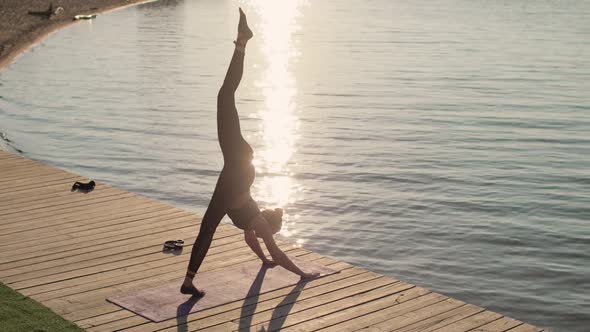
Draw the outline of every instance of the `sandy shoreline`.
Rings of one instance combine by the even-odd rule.
[[[122,7],[149,1],[143,0],[1,0],[0,5],[0,70],[10,64],[21,54],[44,39],[50,33],[75,22],[74,16],[101,13]],[[28,11],[39,12],[45,12],[51,7],[56,14],[48,15],[39,14],[31,15]]]

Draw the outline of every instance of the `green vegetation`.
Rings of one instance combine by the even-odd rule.
[[[85,331],[72,323],[67,321],[53,312],[48,308],[33,300],[22,295],[1,283],[0,284],[0,331],[21,332],[33,332],[74,331],[76,332]]]

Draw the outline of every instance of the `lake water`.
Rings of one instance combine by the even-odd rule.
[[[286,223],[281,236],[304,247],[556,331],[588,331],[590,316],[590,1],[484,1],[480,0],[410,1],[385,0],[247,1],[158,1],[114,12],[57,32],[0,73],[0,132],[5,133],[4,148],[85,176],[201,213],[206,207],[223,162],[216,138],[215,100],[234,45],[238,3],[245,9],[256,36],[248,46],[245,75],[237,96],[243,131],[256,152],[257,179],[252,192],[262,207],[284,207]]]

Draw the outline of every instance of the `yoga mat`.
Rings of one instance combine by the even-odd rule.
[[[183,278],[155,288],[146,289],[133,293],[108,298],[107,300],[154,322],[159,322],[228,303],[296,284],[300,282],[299,276],[279,266],[272,268],[266,268],[262,266],[261,262],[257,261],[208,272],[198,273],[195,279],[195,283],[198,288],[207,292],[203,298],[195,299],[188,295],[181,294],[179,291]],[[291,257],[292,261],[304,271],[321,272],[321,277],[339,272],[326,267]]]

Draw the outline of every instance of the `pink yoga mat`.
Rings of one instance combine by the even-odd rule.
[[[177,280],[155,288],[145,289],[134,293],[107,298],[107,300],[154,322],[159,322],[228,303],[296,284],[300,282],[300,277],[278,266],[273,268],[264,268],[259,261],[198,274],[194,281],[198,288],[204,290],[207,294],[202,298],[197,300],[188,295],[184,295],[178,292],[183,279]],[[318,264],[303,261],[295,258],[291,258],[302,270],[320,272],[322,277],[339,272]]]

